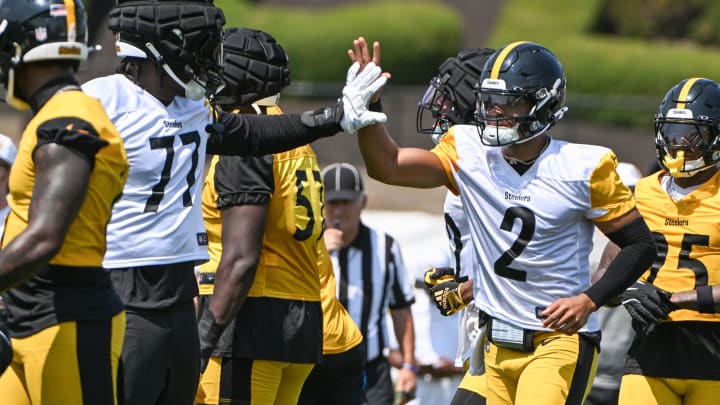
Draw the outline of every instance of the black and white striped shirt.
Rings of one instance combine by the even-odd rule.
[[[405,270],[399,247],[393,238],[382,232],[370,228],[361,223],[357,237],[349,246],[330,253],[337,280],[337,293],[338,297],[360,329],[365,339],[367,350],[367,360],[371,361],[377,358],[388,344],[388,333],[386,321],[386,314],[388,309],[408,307],[415,302],[413,285]]]

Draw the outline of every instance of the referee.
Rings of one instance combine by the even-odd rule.
[[[324,233],[325,242],[330,252],[336,276],[338,297],[362,332],[367,346],[366,368],[367,396],[370,405],[392,404],[396,394],[403,398],[402,403],[414,397],[417,369],[414,354],[414,335],[413,320],[410,307],[414,302],[413,285],[405,270],[398,245],[393,238],[380,231],[368,227],[361,222],[360,215],[367,201],[361,177],[357,169],[348,163],[336,163],[325,168],[322,173],[325,190],[325,205],[328,228]],[[390,366],[384,351],[388,345],[388,334],[385,316],[389,307],[395,334],[398,338],[403,358],[403,366],[399,371],[394,391],[390,374]]]

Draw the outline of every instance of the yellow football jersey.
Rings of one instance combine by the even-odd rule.
[[[55,143],[75,150],[91,159],[93,167],[88,181],[86,195],[77,215],[71,223],[59,252],[50,260],[47,267],[39,271],[24,283],[7,291],[4,297],[7,306],[8,324],[15,338],[29,336],[49,326],[72,320],[107,319],[123,310],[123,302],[115,293],[107,272],[103,270],[102,263],[106,248],[106,228],[111,216],[112,205],[120,196],[128,174],[128,162],[121,138],[98,101],[79,91],[65,91],[50,98],[38,111],[28,124],[21,138],[16,159],[10,173],[8,201],[10,208],[2,241],[5,246],[27,228],[31,201],[36,184],[36,168],[33,154],[39,145]]]
[[[268,203],[267,220],[263,238],[263,246],[254,282],[249,292],[248,297],[266,297],[295,300],[320,301],[320,285],[317,264],[316,244],[322,241],[322,232],[324,224],[323,188],[318,163],[314,152],[308,144],[294,149],[261,158],[245,158],[230,156],[217,157],[213,159],[211,169],[206,179],[202,201],[209,243],[210,261],[201,266],[200,294],[212,293],[212,287],[201,278],[215,272],[220,259],[222,249],[221,242],[222,223],[220,210],[225,206],[252,203]],[[277,114],[281,112],[276,108],[267,114]]]
[[[106,146],[100,147],[95,154],[86,197],[75,219],[69,229],[61,249],[51,261],[51,265],[83,267],[101,267],[106,247],[106,226],[109,221],[113,202],[121,195],[128,173],[128,163],[121,138],[99,102],[80,91],[66,91],[51,98],[29,122],[20,141],[17,156],[10,173],[8,202],[10,209],[2,242],[5,246],[27,227],[31,200],[35,183],[35,166],[33,154],[41,136],[54,138],[56,143],[79,149],[91,149],[96,146],[82,146],[82,142],[71,138],[77,134],[95,136]],[[62,121],[65,128],[56,126]]]
[[[658,250],[658,255],[652,266],[642,277],[659,288],[672,292],[692,290],[700,286],[720,284],[720,223],[717,218],[720,213],[720,172],[679,201],[674,201],[667,193],[661,184],[661,177],[668,174],[662,171],[638,181],[635,190],[637,207],[654,235]],[[720,314],[701,314],[696,311],[682,309],[670,313],[669,321],[720,321]]]
[[[321,291],[321,301],[323,313],[323,354],[335,354],[342,353],[356,346],[362,341],[363,337],[361,332],[345,308],[336,297],[336,280],[329,254],[323,240],[318,243],[318,265],[320,273]]]

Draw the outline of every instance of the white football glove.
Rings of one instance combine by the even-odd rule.
[[[368,107],[371,97],[385,85],[387,78],[381,75],[382,69],[371,62],[366,65],[362,72],[358,73],[360,66],[359,62],[354,62],[348,70],[346,84],[342,91],[343,111],[343,116],[340,122],[342,129],[346,132],[353,134],[359,129],[369,125],[386,122],[387,116],[383,113],[369,111]]]

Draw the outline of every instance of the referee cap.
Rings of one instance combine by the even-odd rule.
[[[350,164],[346,163],[336,163],[326,167],[322,172],[322,177],[324,185],[325,197],[325,202],[339,200],[354,201],[363,196],[363,185],[362,178],[358,170]]]

